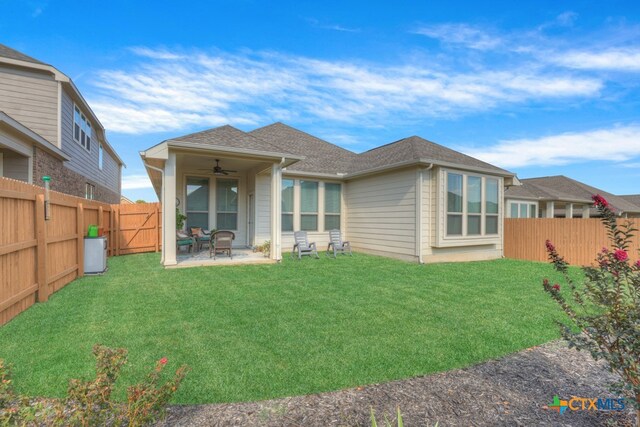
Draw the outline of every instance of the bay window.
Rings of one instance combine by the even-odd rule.
[[[446,237],[477,237],[498,235],[499,211],[499,179],[463,173],[446,172]]]

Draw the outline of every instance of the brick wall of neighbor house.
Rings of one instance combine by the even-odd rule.
[[[34,147],[33,164],[33,184],[43,186],[42,177],[47,175],[51,177],[50,189],[79,197],[85,197],[86,187],[87,182],[95,186],[94,199],[95,200],[111,204],[116,204],[120,202],[120,195],[113,191],[65,167],[62,161],[57,159],[38,147]]]

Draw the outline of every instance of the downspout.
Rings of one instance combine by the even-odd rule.
[[[427,168],[419,168],[416,179],[416,249],[419,264],[424,264],[423,251],[424,222],[423,219],[423,191],[424,171],[429,171],[433,168],[434,164],[431,162]]]
[[[154,166],[150,165],[143,159],[144,166],[148,168],[157,171],[161,173],[162,190],[161,191],[161,201],[160,199],[162,210],[162,240],[161,263],[165,263],[164,262],[165,238],[165,213],[166,209],[164,205],[165,196],[164,195],[165,191],[164,178],[164,170]]]
[[[282,239],[281,222],[282,216],[277,214],[275,223],[276,223],[277,246],[276,247],[278,257],[277,261],[281,263],[282,257]],[[286,163],[286,158],[282,157],[278,167],[279,170],[278,179],[276,182],[276,186],[277,194],[279,194],[280,210],[281,206],[282,178],[282,166]]]

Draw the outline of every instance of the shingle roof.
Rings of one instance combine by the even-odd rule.
[[[639,207],[640,210],[640,194],[636,194],[634,195],[623,195],[619,196],[631,203]]]
[[[174,141],[188,142],[196,144],[217,146],[235,148],[286,154],[295,154],[288,151],[283,151],[282,148],[242,131],[229,125],[226,125],[215,128],[170,139]]]
[[[640,212],[640,206],[635,204],[621,196],[618,196],[567,177],[562,175],[555,176],[521,179],[522,187],[510,187],[505,192],[505,198],[534,198],[540,200],[575,201],[577,202],[592,203],[591,196],[595,194],[599,194],[603,196],[616,211],[627,212]]]
[[[3,57],[18,60],[39,64],[46,64],[38,60],[20,52],[0,43],[0,57]]]
[[[440,162],[448,164],[459,165],[481,169],[502,174],[510,174],[510,172],[459,152],[427,140],[417,136],[412,136],[407,138],[367,151],[358,155],[351,165],[351,172],[356,172],[379,167],[422,159],[427,161]]]
[[[313,172],[320,173],[349,173],[351,162],[357,155],[350,151],[279,122],[249,132],[249,134],[268,142],[288,152],[306,157],[305,159],[288,167],[287,171]]]
[[[183,141],[198,144],[267,151],[303,157],[305,158],[287,167],[288,172],[303,172],[323,174],[349,174],[371,170],[382,167],[421,161],[431,162],[443,165],[455,165],[505,175],[512,175],[510,172],[448,148],[416,136],[407,138],[358,154],[316,137],[282,123],[278,122],[246,133],[228,125],[171,139],[171,141]]]

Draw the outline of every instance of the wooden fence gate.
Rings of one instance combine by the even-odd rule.
[[[125,205],[111,205],[50,191],[50,219],[45,221],[45,197],[44,188],[14,180],[0,177],[0,325],[4,324],[36,302],[46,301],[50,295],[84,274],[84,239],[89,225],[99,225],[108,239],[108,256],[134,253],[159,251],[161,247],[160,203]]]

